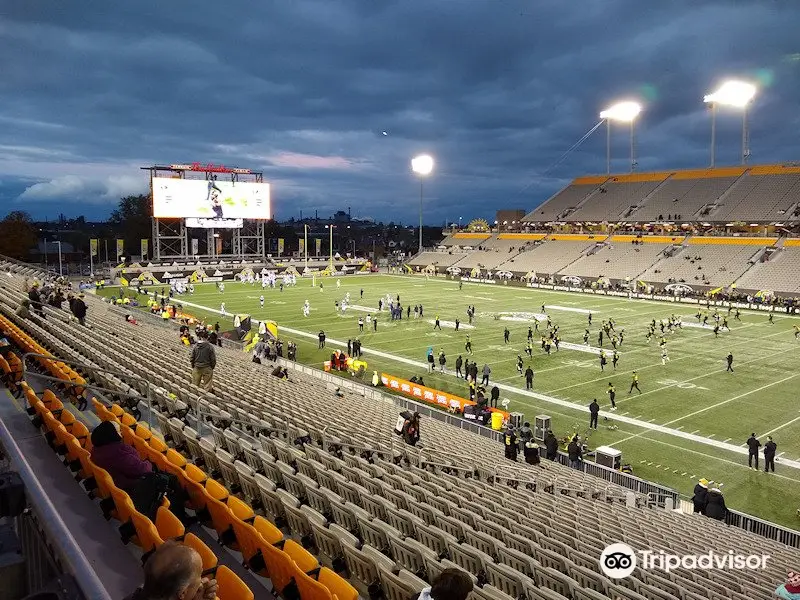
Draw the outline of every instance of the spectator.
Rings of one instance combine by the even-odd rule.
[[[503,441],[505,449],[505,458],[516,462],[517,458],[518,448],[517,437],[513,427],[509,425],[503,437]]]
[[[405,442],[409,445],[414,446],[418,443],[420,436],[420,416],[418,412],[414,412],[411,417],[404,422],[402,430],[402,436]]]
[[[16,310],[15,313],[17,316],[23,319],[29,319],[31,315],[29,310],[31,302],[27,297],[20,302],[20,304]]]
[[[576,469],[580,469],[580,465],[582,460],[582,449],[581,449],[578,436],[576,434],[569,443],[568,448],[569,466]]]
[[[190,358],[190,362],[192,369],[192,381],[194,385],[200,386],[209,391],[212,391],[213,377],[213,372],[216,365],[216,356],[214,348],[208,341],[208,337],[206,332],[202,331],[198,342],[192,349]]]
[[[115,484],[129,494],[137,510],[153,519],[161,497],[165,494],[170,501],[170,511],[185,523],[191,522],[184,510],[186,498],[176,478],[168,474],[155,472],[151,463],[141,459],[135,449],[123,442],[118,430],[119,425],[110,421],[99,423],[91,433],[92,448],[91,453],[92,462],[109,473]]]
[[[70,306],[71,311],[75,317],[81,325],[85,325],[85,318],[87,311],[87,307],[83,299],[85,296],[82,292],[78,297],[74,299]]]
[[[702,477],[695,486],[692,499],[693,505],[693,512],[704,514],[708,498],[708,480]]]
[[[724,501],[724,497],[720,489],[715,487],[708,491],[707,502],[704,515],[717,520],[724,521],[727,515],[727,509]]]
[[[794,572],[788,572],[787,581],[776,588],[774,594],[776,598],[787,600],[800,600],[800,573]]]
[[[202,577],[202,560],[198,552],[189,547],[170,540],[155,550],[144,565],[144,584],[125,600],[215,600],[218,588],[216,580]]]
[[[30,308],[36,312],[42,313],[42,306],[41,295],[38,282],[34,282],[28,292],[28,298],[30,302]]]
[[[455,568],[446,568],[434,580],[431,587],[427,587],[422,590],[416,600],[465,600],[473,590],[474,585],[472,579],[465,571]]]
[[[524,459],[527,464],[536,465],[540,465],[540,459],[539,446],[531,439],[530,439],[524,443]]]
[[[555,461],[557,457],[558,453],[558,441],[554,434],[553,434],[552,430],[548,430],[545,437],[544,442],[546,449],[546,457],[547,459]]]

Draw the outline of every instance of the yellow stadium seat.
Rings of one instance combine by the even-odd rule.
[[[297,566],[305,573],[312,572],[320,566],[315,556],[309,552],[299,544],[293,540],[287,540],[283,547],[283,551],[290,556]]]
[[[155,526],[160,537],[164,540],[182,538],[185,534],[185,528],[182,522],[171,512],[163,506],[158,508],[155,521]]]
[[[254,600],[254,594],[246,584],[232,571],[223,565],[218,567],[216,574],[216,578],[218,585],[218,595],[219,600]]]
[[[201,558],[203,571],[203,576],[213,576],[216,570],[218,559],[216,555],[202,540],[192,533],[188,533],[184,536],[183,543],[197,551]]]
[[[318,577],[318,582],[328,589],[333,596],[339,600],[358,600],[358,592],[349,582],[327,567],[323,567],[320,571]]]

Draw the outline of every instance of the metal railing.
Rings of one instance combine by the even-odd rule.
[[[58,510],[47,495],[31,466],[16,443],[6,425],[0,419],[0,442],[12,465],[19,474],[25,487],[26,497],[38,524],[41,528],[56,554],[56,558],[64,571],[73,575],[86,600],[111,600],[111,596],[61,517]]]

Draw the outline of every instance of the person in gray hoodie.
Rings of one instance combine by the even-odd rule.
[[[433,582],[431,586],[423,589],[416,598],[416,600],[466,600],[474,587],[472,579],[465,571],[455,568],[445,568]]]

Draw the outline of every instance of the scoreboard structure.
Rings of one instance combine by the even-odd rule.
[[[264,182],[262,172],[211,164],[189,163],[185,164],[155,165],[140,168],[149,172],[153,249],[153,260],[198,260],[266,258],[265,222],[272,218],[270,184]]]

